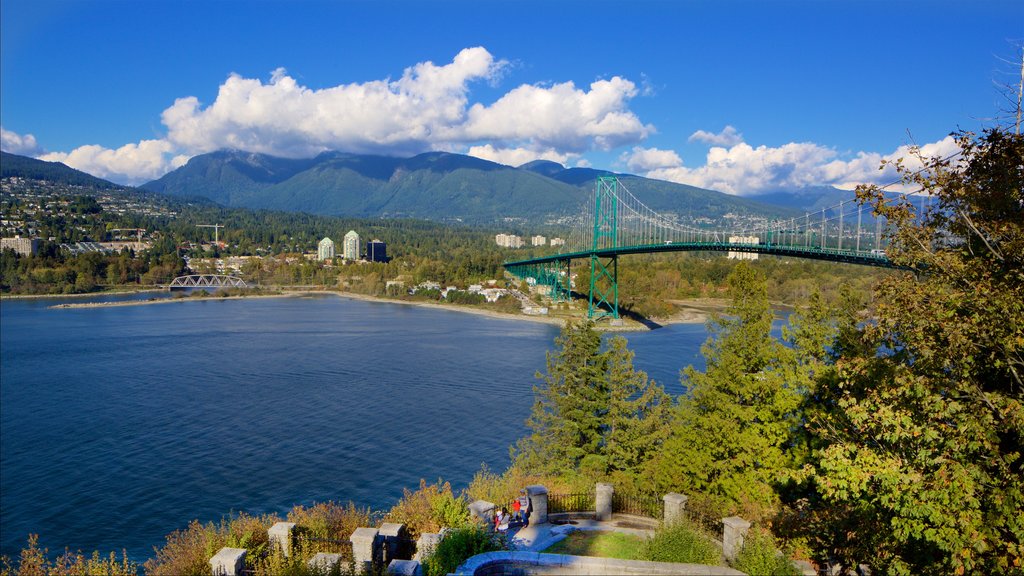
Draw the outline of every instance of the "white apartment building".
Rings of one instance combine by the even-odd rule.
[[[504,234],[499,234],[495,236],[496,245],[508,248],[519,248],[524,246],[524,242],[522,238],[516,235]]]
[[[318,243],[318,260],[322,261],[335,258],[335,246],[333,242],[329,237],[325,237]]]
[[[546,237],[542,235],[536,235],[531,238],[531,242],[532,246],[542,246],[546,245],[547,241]]]
[[[565,240],[561,238],[555,237],[557,238],[551,238],[550,241],[550,246],[561,246],[565,245]]]
[[[343,259],[352,261],[360,259],[360,235],[353,230],[351,230],[344,236],[343,243]]]

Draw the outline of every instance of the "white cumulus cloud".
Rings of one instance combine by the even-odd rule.
[[[650,148],[634,147],[631,152],[625,153],[619,158],[625,162],[629,170],[635,172],[649,172],[654,170],[674,168],[682,166],[683,162],[679,155],[674,150],[663,150],[656,148]]]
[[[689,142],[702,142],[711,145],[729,147],[743,142],[743,136],[732,125],[727,125],[721,132],[716,134],[702,130],[695,131],[688,139]]]
[[[165,138],[126,145],[115,150],[92,145],[51,155],[80,169],[134,184],[161,175],[186,157],[225,148],[289,157],[309,157],[326,150],[394,155],[409,155],[430,150],[461,151],[505,163],[542,158],[563,162],[577,160],[587,150],[607,150],[641,141],[654,132],[654,127],[641,121],[628,105],[639,94],[635,83],[620,77],[595,81],[584,90],[571,82],[516,86],[491,103],[471,101],[471,84],[482,80],[496,86],[510,66],[479,46],[462,50],[448,63],[421,62],[404,70],[402,76],[316,89],[303,86],[282,67],[272,71],[267,81],[231,74],[219,87],[215,100],[205,105],[192,95],[178,98],[160,114],[167,131]]]
[[[21,135],[15,132],[0,127],[0,150],[14,154],[29,156],[35,156],[43,152],[42,148],[37,144],[35,137],[31,134]]]
[[[467,122],[461,128],[461,138],[472,140],[489,140],[509,143],[528,142],[533,146],[578,153],[591,149],[609,150],[622,145],[639,142],[654,132],[654,127],[643,123],[628,107],[628,102],[638,94],[634,82],[618,77],[607,80],[600,80],[592,83],[588,92],[578,88],[571,81],[548,86],[522,85],[510,91],[489,107],[477,102],[469,109]]]
[[[846,190],[863,183],[889,184],[899,178],[891,165],[880,171],[881,160],[893,161],[906,156],[904,164],[912,169],[919,167],[921,163],[911,158],[911,146],[902,146],[888,154],[860,152],[849,159],[843,159],[834,149],[809,142],[784,144],[778,147],[759,146],[755,148],[746,143],[740,143],[728,148],[713,146],[707,154],[704,165],[692,168],[680,165],[652,169],[644,175],[648,177],[678,182],[738,195],[748,195],[784,189],[793,189],[816,185],[832,185]],[[920,146],[919,151],[925,158],[949,156],[958,150],[953,138],[948,136],[942,140]],[[901,186],[892,186],[892,190],[902,190]]]
[[[563,165],[567,164],[578,155],[562,153],[552,149],[537,151],[521,147],[513,148],[497,148],[490,144],[469,147],[468,155],[513,167],[517,167],[535,160],[547,160],[556,162]]]
[[[42,160],[60,162],[77,169],[102,178],[125,184],[140,184],[159,177],[171,170],[184,164],[187,160],[187,156],[174,154],[174,147],[165,140],[145,140],[137,144],[127,144],[115,150],[96,145],[81,146],[69,153],[54,152],[39,156]]]

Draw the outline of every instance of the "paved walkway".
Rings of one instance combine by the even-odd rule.
[[[610,523],[587,519],[576,519],[573,524],[531,524],[510,534],[513,547],[515,550],[540,552],[566,537],[569,533],[579,530],[600,530],[615,531],[635,535],[645,538],[650,536],[654,531],[640,529],[622,528]]]

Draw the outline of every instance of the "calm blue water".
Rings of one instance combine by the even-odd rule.
[[[193,520],[215,521],[231,511],[284,513],[294,505],[333,500],[386,509],[423,478],[449,480],[457,487],[466,486],[482,463],[501,471],[508,463],[508,446],[524,433],[536,377],[559,329],[554,326],[391,304],[328,297],[197,301],[147,306],[48,310],[54,300],[4,301],[0,310],[0,533],[3,555],[16,556],[30,532],[40,534],[40,544],[52,550],[127,550],[131,558],[144,561],[168,534]],[[638,366],[677,394],[679,368],[700,361],[698,350],[706,335],[703,325],[681,325],[628,336]]]

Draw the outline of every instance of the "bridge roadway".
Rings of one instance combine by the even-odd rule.
[[[720,251],[750,253],[801,258],[889,268],[896,267],[883,253],[816,247],[770,244],[751,244],[712,242],[665,242],[658,244],[647,244],[563,253],[517,261],[506,262],[502,265],[512,273],[512,268],[591,258],[612,258],[621,255],[689,251]]]

